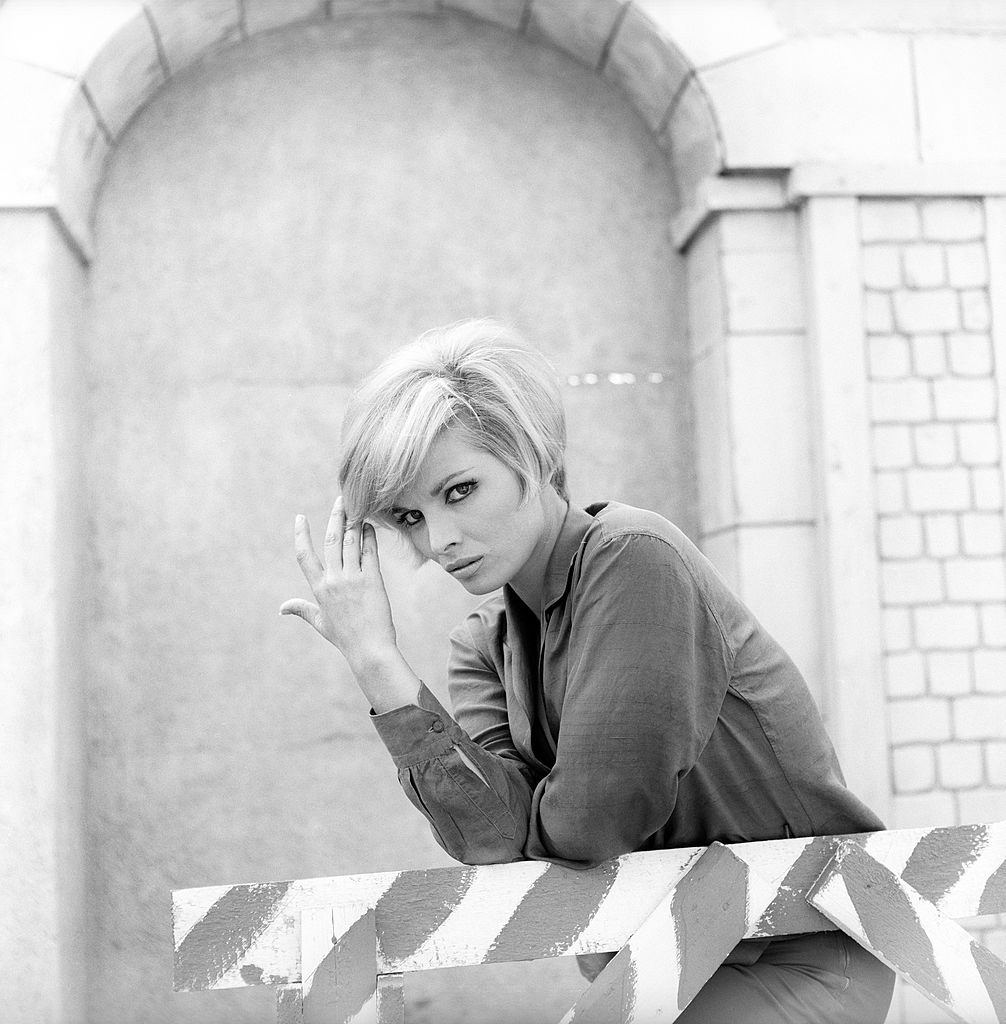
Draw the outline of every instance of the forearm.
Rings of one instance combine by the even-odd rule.
[[[417,695],[422,684],[396,646],[373,651],[363,652],[349,659],[350,667],[362,692],[369,702],[375,714],[382,714],[407,705],[416,703]]]

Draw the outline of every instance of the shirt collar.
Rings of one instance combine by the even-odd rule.
[[[593,503],[584,510],[569,504],[560,529],[546,565],[543,592],[543,613],[562,597],[568,588],[569,572],[573,559],[597,513],[606,506],[607,502]],[[508,617],[512,617],[515,602],[523,608],[523,603],[509,584],[505,584],[503,590]]]
[[[569,504],[561,527],[546,566],[543,597],[543,610],[547,609],[564,595],[566,591],[571,563],[588,529],[593,521],[593,514]],[[590,508],[597,509],[598,505]]]

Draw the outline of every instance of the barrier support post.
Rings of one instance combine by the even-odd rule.
[[[361,902],[301,910],[301,976],[303,1024],[377,1024],[377,935],[374,910]]]
[[[1004,1024],[1006,1020],[1006,965],[910,885],[866,852],[858,842],[844,839],[819,878],[807,892],[807,901],[931,1000],[964,1024]]]
[[[303,1009],[302,988],[301,984],[276,985],[276,1018],[277,1024],[303,1024]]]
[[[564,1017],[561,1024],[631,1024],[661,1017],[669,1023],[679,1016],[776,895],[777,887],[761,879],[746,863],[720,843],[713,843],[698,857]]]

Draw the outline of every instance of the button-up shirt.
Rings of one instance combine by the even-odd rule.
[[[846,788],[835,754],[808,686],[791,660],[693,544],[673,524],[656,514],[614,502],[568,511],[547,565],[542,624],[510,587],[483,603],[452,635],[448,679],[453,717],[424,685],[414,703],[371,718],[394,759],[405,794],[429,821],[439,844],[458,861],[473,864],[532,858],[583,868],[631,851],[876,830],[882,822]]]

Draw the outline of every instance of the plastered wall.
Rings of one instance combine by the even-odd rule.
[[[398,787],[356,688],[337,655],[300,622],[276,615],[282,599],[306,592],[290,548],[293,514],[308,512],[320,538],[334,492],[339,422],[351,384],[384,353],[422,328],[472,314],[495,314],[516,322],[550,354],[562,374],[569,412],[571,488],[581,503],[611,496],[663,511],[694,534],[695,508],[682,274],[668,234],[671,194],[666,162],[641,121],[611,86],[554,50],[462,17],[401,17],[304,26],[256,39],[180,76],[139,115],[118,146],[97,207],[86,355],[88,544],[88,826],[91,1019],[120,1022],[268,1020],[273,995],[267,989],[173,996],[167,894],[171,887],[436,865],[447,861]],[[447,633],[471,601],[432,566],[415,573],[384,546],[401,644],[420,675],[440,694]],[[410,996],[416,1020],[502,1022],[491,979],[423,978]],[[513,1021],[559,1018],[582,981],[569,961],[520,972]]]

